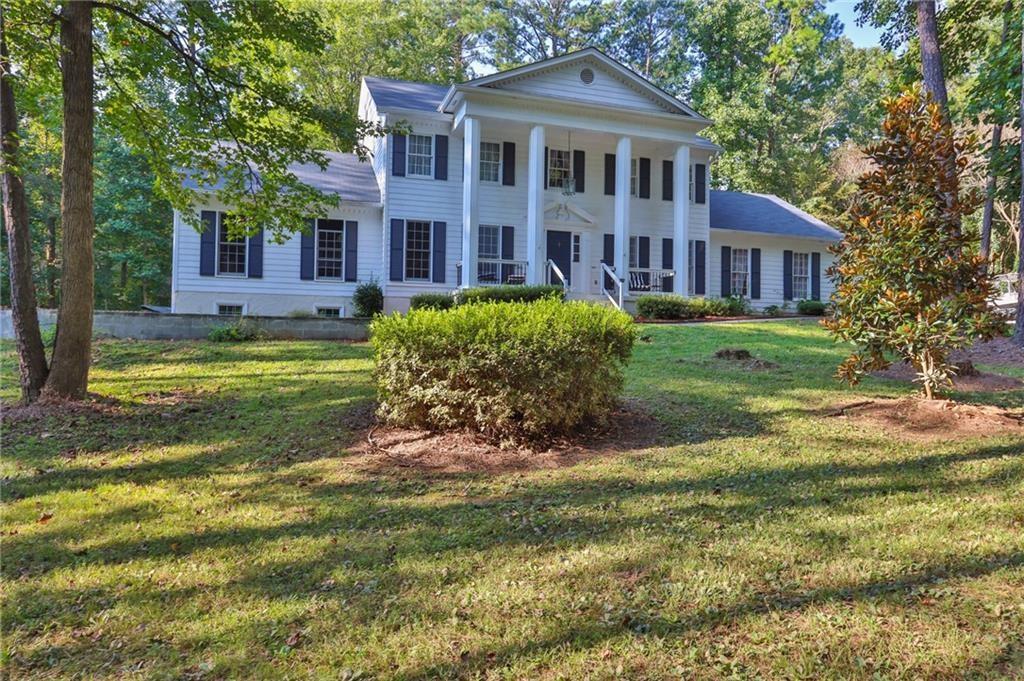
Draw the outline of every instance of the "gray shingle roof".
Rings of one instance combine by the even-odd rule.
[[[833,241],[842,240],[842,234],[834,228],[783,200],[773,195],[723,191],[710,191],[710,228],[715,229],[725,229],[755,232],[783,236]]]
[[[316,165],[311,163],[290,165],[289,169],[293,172],[298,180],[321,191],[337,195],[341,200],[370,203],[381,203],[379,188],[370,162],[362,162],[355,154],[329,151],[322,152],[328,158],[328,167],[323,171]],[[191,177],[186,177],[183,184],[186,188],[199,190],[197,182]],[[221,185],[203,188],[207,191],[216,191]]]
[[[364,81],[379,110],[397,109],[404,109],[428,111],[436,111],[447,92],[450,86],[434,84],[395,80],[372,77],[365,77]]]

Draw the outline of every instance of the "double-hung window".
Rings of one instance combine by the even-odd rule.
[[[228,223],[230,218],[227,214],[221,213],[218,230],[217,257],[217,274],[225,276],[239,276],[244,277],[246,273],[247,249],[247,238],[243,235],[229,235]]]
[[[638,262],[638,237],[634,236],[629,236],[628,268],[635,269],[639,267]]]
[[[478,247],[477,279],[479,283],[499,283],[501,243],[501,228],[497,225],[488,225],[482,224],[479,226]]]
[[[407,176],[433,177],[433,166],[434,138],[429,135],[422,135],[410,134],[408,138],[407,169]]]
[[[551,188],[562,188],[565,180],[571,177],[571,167],[570,154],[568,150],[554,149],[549,149],[548,170],[548,186]]]
[[[731,251],[731,295],[745,297],[749,297],[749,253],[748,249],[734,248]]]
[[[496,183],[501,181],[501,144],[494,142],[481,142],[480,147],[480,155],[479,159],[480,167],[480,180],[483,181]]]
[[[809,296],[809,260],[810,258],[808,253],[793,253],[792,276],[793,297],[797,300],[807,299]]]
[[[637,158],[630,158],[630,196],[637,196],[638,192],[638,162]]]
[[[340,220],[318,220],[316,232],[316,280],[343,280],[344,232],[344,223]]]
[[[431,223],[426,221],[407,220],[406,225],[405,256],[405,280],[412,280],[429,281],[431,277]]]

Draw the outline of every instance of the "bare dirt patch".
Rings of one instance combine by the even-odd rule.
[[[776,363],[754,357],[748,350],[741,348],[723,348],[716,351],[713,356],[717,359],[721,359],[740,363],[742,367],[751,370],[760,371],[771,370],[779,367]]]
[[[567,467],[589,459],[654,445],[660,433],[658,422],[634,402],[624,405],[612,415],[609,427],[589,429],[572,438],[564,438],[533,446],[501,447],[471,432],[453,432],[443,433],[378,425],[371,428],[354,448],[353,465],[368,472],[417,472],[428,475],[442,475],[484,473],[488,474]]]
[[[886,431],[909,440],[929,442],[955,440],[1009,434],[1024,436],[1024,412],[1015,412],[991,406],[972,405],[946,400],[928,400],[917,398],[877,399],[840,406],[827,412],[825,416],[868,422],[884,427]]]
[[[1008,338],[998,338],[993,340],[977,344],[966,350],[955,352],[953,356],[953,361],[960,361],[966,359],[978,364],[984,364],[1024,368],[1024,349],[1016,345]]]
[[[979,371],[973,366],[973,362],[982,360],[965,360],[962,356],[959,360],[954,358],[954,362],[960,362],[961,372],[953,378],[953,388],[958,391],[971,392],[997,392],[1024,388],[1024,382],[1017,378]],[[916,373],[911,365],[901,362],[893,364],[885,370],[872,372],[871,375],[881,378],[910,382],[914,382]]]

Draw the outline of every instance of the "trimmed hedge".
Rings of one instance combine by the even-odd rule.
[[[815,316],[820,316],[824,315],[826,308],[825,302],[818,300],[802,300],[797,303],[797,311],[801,314]]]
[[[452,295],[445,293],[422,293],[412,296],[410,302],[410,309],[425,309],[446,310],[452,308],[455,304],[455,300]]]
[[[556,285],[499,285],[497,286],[484,286],[462,290],[457,293],[457,304],[471,304],[494,301],[499,302],[529,302],[547,299],[556,299],[561,300],[565,297],[563,287]]]
[[[636,303],[638,315],[649,319],[676,320],[697,319],[707,317],[732,316],[740,316],[749,312],[749,306],[743,298],[731,297],[722,299],[712,298],[687,298],[680,295],[645,295],[638,298]]]
[[[581,302],[562,303],[558,300],[543,300],[532,303],[505,303],[491,302],[461,306],[445,311],[422,309],[377,318],[370,327],[375,356],[375,374],[380,400],[379,415],[386,421],[399,425],[443,430],[470,429],[498,441],[530,440],[570,432],[580,426],[606,420],[623,385],[623,371],[636,339],[636,330],[629,315],[607,307]]]

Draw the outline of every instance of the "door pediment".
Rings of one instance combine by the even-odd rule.
[[[544,214],[545,224],[550,225],[581,226],[586,227],[596,224],[597,218],[571,201],[556,202],[549,202],[545,207]]]

